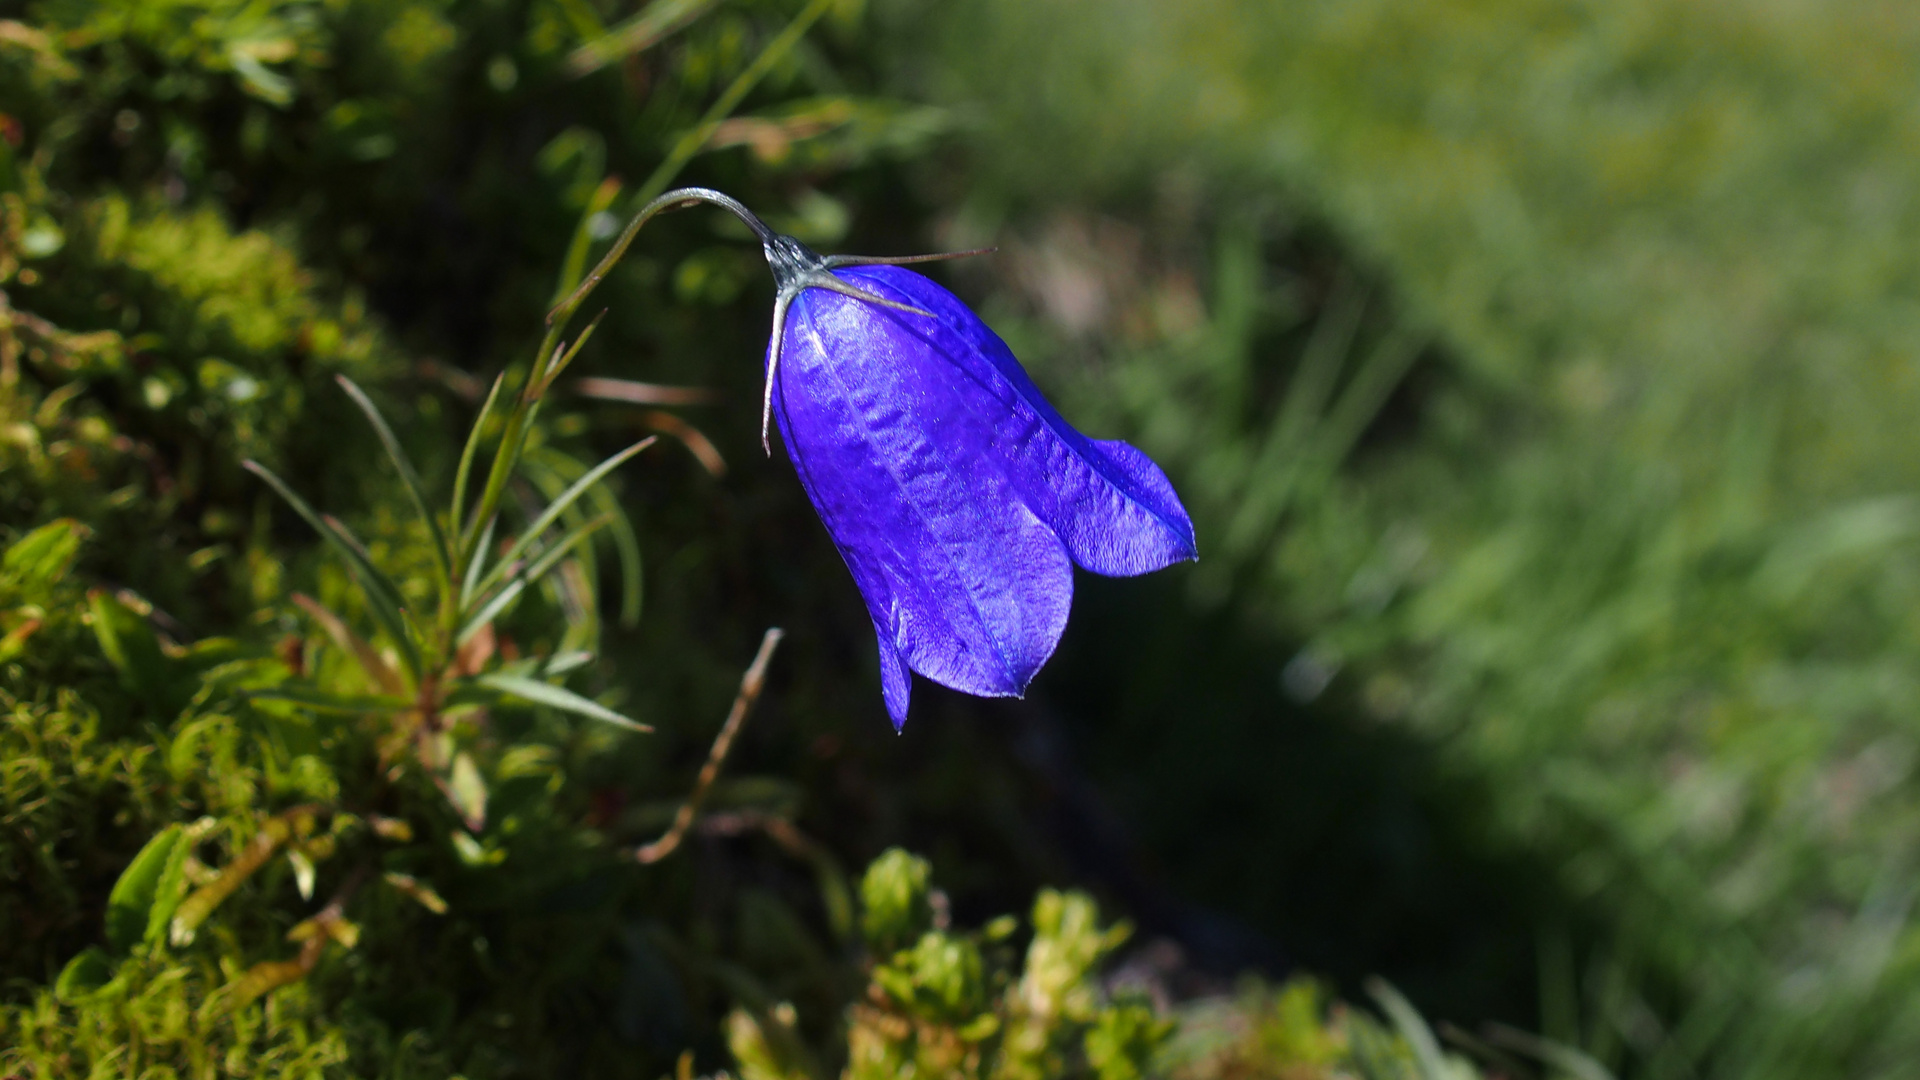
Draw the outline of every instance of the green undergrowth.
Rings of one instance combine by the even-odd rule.
[[[1445,1078],[1472,1072],[1390,988],[1368,1009],[1341,1007],[1305,980],[1190,1004],[1127,977],[1126,938],[1084,893],[1049,890],[1064,842],[1035,840],[1038,797],[1010,747],[937,694],[918,714],[926,740],[882,742],[866,616],[788,474],[766,483],[749,406],[757,398],[762,266],[742,235],[702,214],[662,217],[605,277],[595,304],[548,317],[639,208],[675,181],[721,185],[803,240],[826,247],[927,233],[905,173],[945,170],[939,138],[966,118],[886,95],[858,2],[183,0],[136,4],[49,0],[0,5],[0,868],[0,1070],[32,1076],[656,1076],[731,1068],[746,1076],[1212,1077]],[[766,701],[717,785],[697,777],[757,639]],[[1457,1040],[1506,1075],[1579,1071],[1590,1063],[1524,1039],[1505,1049]],[[933,891],[927,863],[883,849],[928,834],[958,899]],[[765,677],[778,621],[792,631],[770,684]],[[1026,911],[964,927],[953,911]]]
[[[1023,230],[1025,270],[1001,295],[1006,326],[1088,427],[1133,437],[1182,482],[1207,553],[1190,598],[1294,643],[1270,660],[1289,696],[1409,733],[1488,799],[1477,828],[1544,861],[1552,885],[1607,926],[1580,944],[1548,919],[1536,934],[1543,1024],[1636,1076],[1774,1077],[1903,1076],[1920,1046],[1914,917],[1916,646],[1914,252],[1910,245],[1915,21],[1909,8],[1869,1],[1838,6],[1421,0],[1410,3],[1116,5],[1091,22],[1077,4],[975,4],[948,9],[936,68],[904,76],[990,106],[978,191],[955,226]],[[1169,820],[1157,793],[1139,806],[1170,864],[1220,876],[1241,857],[1194,850],[1198,815]],[[1164,731],[1183,707],[1122,694],[1141,725]]]

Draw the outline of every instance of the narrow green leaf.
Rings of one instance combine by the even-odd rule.
[[[541,668],[542,673],[549,677],[556,677],[581,668],[593,660],[594,654],[584,650],[571,650],[556,653],[549,657]]]
[[[427,526],[431,537],[436,564],[440,570],[445,588],[451,590],[453,575],[453,556],[446,537],[431,506],[423,483],[396,436],[375,405],[357,385],[345,375],[338,375],[335,379],[367,417],[400,475],[418,514]]]
[[[1426,337],[1403,326],[1396,328],[1372,350],[1329,411],[1315,438],[1314,455],[1323,471],[1330,471],[1344,460],[1378,415],[1390,396],[1400,385],[1425,346]]]
[[[1376,976],[1367,980],[1365,986],[1387,1015],[1396,1031],[1406,1042],[1411,1050],[1421,1080],[1450,1080],[1452,1072],[1433,1032],[1414,1006],[1395,987]]]
[[[1301,472],[1301,452],[1324,422],[1324,412],[1348,360],[1367,305],[1366,292],[1344,276],[1338,280],[1326,314],[1319,319],[1289,383],[1280,408],[1247,475],[1262,478],[1263,483],[1249,490],[1237,506],[1223,541],[1233,550],[1244,550],[1262,542],[1292,506]],[[1250,304],[1259,257],[1257,249],[1239,245],[1224,253],[1222,271],[1236,271],[1242,306]]]
[[[61,518],[35,529],[11,544],[0,558],[0,575],[14,579],[16,586],[40,588],[48,586],[64,578],[77,553],[85,527],[71,519]]]
[[[597,185],[589,196],[578,219],[558,276],[553,303],[571,293],[578,285],[587,268],[587,258],[598,239],[598,226],[624,186],[618,177],[604,177],[605,141],[576,127],[558,137],[541,152],[541,166],[557,170],[563,160],[576,159],[575,186],[581,185],[597,177]]]
[[[523,592],[527,583],[524,579],[516,579],[498,592],[460,628],[455,639],[456,648],[463,645],[488,624],[501,615]]]
[[[561,561],[602,528],[608,525],[616,515],[601,515],[581,523],[556,542],[522,573],[515,576],[531,584],[539,581]]]
[[[635,15],[578,48],[566,60],[566,70],[571,75],[579,77],[644,50],[673,32],[689,24],[715,5],[716,0],[653,0]]]
[[[489,562],[488,552],[498,520],[497,516],[488,520],[482,530],[469,560],[467,571],[460,598],[460,608],[465,611],[472,602]]]
[[[158,888],[185,832],[181,826],[173,824],[148,841],[123,872],[111,890],[105,915],[107,940],[115,955],[123,955],[145,937]]]
[[[610,516],[609,535],[620,563],[622,601],[619,616],[621,624],[629,627],[637,625],[642,605],[643,574],[642,553],[631,521],[624,511],[618,498],[604,485],[595,485],[586,497],[599,514]],[[573,464],[571,460],[551,450],[543,450],[534,459],[557,474],[563,467],[562,462]]]
[[[325,713],[358,715],[370,712],[397,712],[413,707],[413,702],[406,698],[377,695],[348,695],[329,693],[315,688],[283,686],[245,692],[244,696],[251,701],[282,702]]]
[[[621,565],[621,605],[619,615],[620,625],[629,628],[637,626],[640,618],[643,600],[644,572],[642,551],[633,524],[623,512],[615,515],[609,530],[610,536]],[[597,497],[602,497],[617,507],[617,500],[602,488],[596,488]]]
[[[551,602],[562,609],[567,625],[562,647],[578,647],[598,640],[599,563],[588,556],[564,564],[579,569],[580,574],[546,574],[555,565],[550,561],[531,574],[525,564],[508,567],[509,576],[526,575],[530,583],[544,577],[543,585]],[[587,468],[569,456],[549,449],[531,451],[522,462],[522,474],[547,500],[556,499],[587,472]],[[568,532],[588,526],[594,520],[587,510],[597,495],[604,496],[618,514],[618,504],[603,483],[592,488],[562,514],[554,529]],[[539,546],[550,553],[558,545],[542,542]]]
[[[621,464],[657,441],[657,437],[650,436],[605,460],[584,475],[549,505],[539,518],[522,533],[506,554],[484,578],[477,592],[484,593],[499,581],[526,552],[542,533],[556,521],[595,484]]]
[[[1499,1024],[1492,1024],[1487,1030],[1488,1039],[1493,1045],[1527,1054],[1549,1066],[1557,1073],[1576,1080],[1615,1080],[1613,1073],[1590,1055],[1574,1047]]]
[[[756,87],[760,80],[777,67],[800,42],[814,23],[831,10],[837,0],[811,0],[762,50],[734,79],[712,104],[696,126],[685,132],[638,190],[634,200],[637,204],[650,202],[666,189],[691,158],[710,143],[714,133]],[[585,295],[577,291],[570,302],[576,305]]]
[[[241,465],[266,482],[329,543],[346,558],[350,572],[359,583],[375,616],[401,651],[401,658],[410,676],[417,681],[421,671],[421,660],[404,611],[404,602],[397,586],[373,564],[368,553],[339,522],[320,514],[274,473],[255,461],[245,460]]]
[[[504,371],[495,380],[471,428],[457,468],[452,497],[450,525],[464,536],[467,530],[464,521],[466,496],[472,470],[488,419],[492,412],[505,380]],[[462,556],[470,557],[473,553],[462,552]]]
[[[574,359],[606,316],[608,309],[603,309],[585,328],[572,344],[551,363],[543,375],[538,394],[544,395],[556,379]]]
[[[496,673],[479,677],[475,682],[490,689],[529,701],[636,731],[651,732],[653,727],[635,721],[583,696],[558,686],[523,677]]]
[[[542,403],[536,398],[530,398],[524,391],[517,395],[520,399],[509,413],[499,446],[496,450],[472,521],[468,523],[462,542],[471,538],[497,511],[507,485],[524,452],[527,438],[539,415]],[[536,359],[536,365],[544,361],[548,344],[558,340],[559,329],[551,329],[541,346],[542,352]]]

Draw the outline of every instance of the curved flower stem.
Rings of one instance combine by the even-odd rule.
[[[703,202],[719,206],[732,212],[751,228],[763,244],[771,243],[776,234],[743,204],[719,191],[698,187],[687,187],[666,192],[651,200],[638,212],[605,255],[574,291],[551,310],[547,317],[550,347],[559,330],[624,255],[643,226],[653,217],[666,210],[687,207]]]
[[[718,192],[696,187],[658,194],[711,139],[715,131],[775,65],[785,58],[818,20],[828,12],[835,0],[811,0],[735,79],[705,113],[699,124],[684,134],[635,195],[646,202],[609,252],[577,288],[548,314],[548,329],[521,395],[510,413],[483,492],[468,523],[453,523],[459,532],[453,579],[461,579],[476,554],[473,548],[486,524],[493,516],[522,447],[541,392],[560,361],[557,347],[566,322],[628,248],[644,222],[663,210],[703,201],[726,207],[747,222],[766,244],[774,234],[742,204]],[[450,635],[459,618],[458,604],[442,603],[442,636]]]
[[[744,721],[764,687],[766,670],[784,631],[778,628],[770,628],[764,635],[759,651],[744,676],[731,710],[689,795],[677,812],[667,832],[654,841],[636,849],[635,858],[644,865],[655,863],[669,855],[680,845],[718,774]]]
[[[608,252],[568,297],[555,306],[547,315],[547,329],[530,372],[509,413],[481,495],[468,521],[453,523],[458,531],[452,581],[463,580],[479,553],[476,548],[487,524],[496,514],[512,473],[518,463],[544,391],[572,353],[562,346],[562,335],[569,319],[626,252],[642,227],[653,217],[666,210],[707,203],[729,210],[752,228],[765,244],[773,242],[777,235],[739,201],[712,189],[690,187],[667,192],[651,200],[638,212]],[[452,649],[452,637],[462,615],[457,597],[442,603],[441,642],[442,652]]]

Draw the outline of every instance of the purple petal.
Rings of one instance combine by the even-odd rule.
[[[1018,696],[1053,651],[1064,629],[1072,593],[1071,561],[1106,574],[1138,574],[1194,555],[1191,525],[1161,470],[1124,442],[1095,443],[1071,429],[1041,397],[1004,344],[950,293],[912,271],[883,266],[840,271],[840,276],[875,293],[928,310],[935,318],[893,311],[827,290],[807,288],[791,301],[774,396],[775,416],[801,480],[866,600],[878,636],[884,695],[896,727],[904,722],[910,691],[909,668],[955,689],[983,696]]]
[[[1192,524],[1165,474],[1142,451],[1122,441],[1091,441],[1067,423],[1040,393],[1005,343],[953,294],[926,277],[900,267],[876,266],[847,269],[840,274],[870,292],[932,312],[937,321],[867,306],[876,318],[890,323],[894,331],[921,339],[924,347],[951,358],[968,376],[954,391],[971,398],[974,409],[1002,414],[994,423],[997,451],[1021,464],[1011,471],[1025,501],[1061,536],[1078,566],[1108,576],[1135,576],[1198,557]]]

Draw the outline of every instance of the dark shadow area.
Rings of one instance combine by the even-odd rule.
[[[1178,939],[1195,963],[1221,972],[1282,965],[1327,976],[1357,998],[1363,977],[1383,974],[1435,1015],[1470,1024],[1493,1018],[1525,1024],[1537,1023],[1536,937],[1542,928],[1581,922],[1545,866],[1488,841],[1478,810],[1485,798],[1469,781],[1449,776],[1430,746],[1367,718],[1337,676],[1309,703],[1290,695],[1282,668],[1297,649],[1262,639],[1232,609],[1198,615],[1185,599],[1181,573],[1118,582],[1082,574],[1071,629],[1037,690],[1037,699],[1059,719],[1058,769],[1075,760],[1101,819],[1063,826],[1098,832],[1092,843],[1066,843],[1084,873],[1125,900],[1145,932]]]

